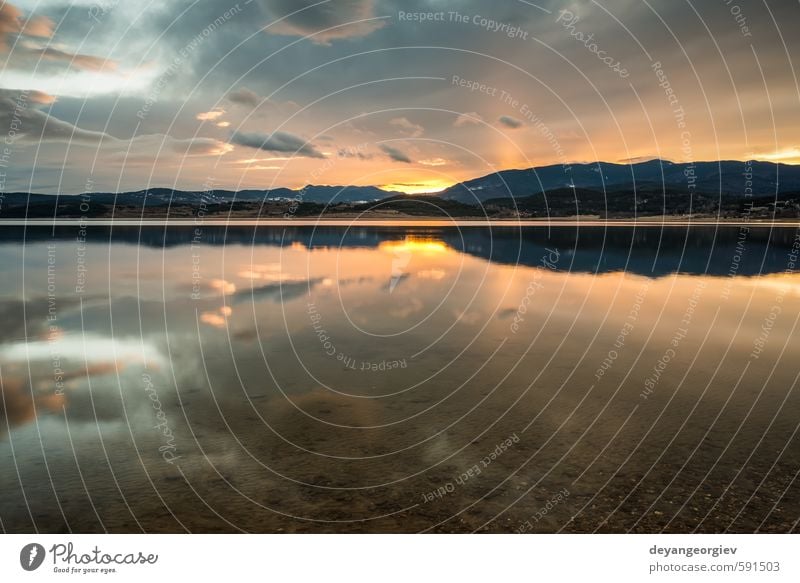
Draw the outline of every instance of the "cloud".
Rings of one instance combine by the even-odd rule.
[[[381,144],[379,147],[383,152],[387,154],[389,158],[397,162],[406,163],[410,164],[414,162],[403,152],[393,147],[389,146],[385,144]]]
[[[483,122],[483,118],[478,113],[474,112],[469,112],[467,113],[463,113],[458,116],[454,123],[453,122],[454,127],[462,127],[472,125],[477,125]]]
[[[211,138],[193,138],[184,140],[174,140],[171,145],[173,151],[188,156],[217,156],[226,154],[234,150],[234,146],[232,144]]]
[[[255,92],[246,87],[240,87],[240,88],[228,94],[227,98],[232,103],[254,107],[257,107],[264,99]]]
[[[201,112],[196,115],[196,119],[202,121],[211,121],[215,120],[225,114],[225,110],[218,108],[207,112]]]
[[[419,137],[424,133],[424,129],[421,125],[413,123],[404,117],[400,117],[390,120],[390,124],[400,129],[403,135],[411,137]]]
[[[319,158],[325,157],[314,145],[299,137],[289,133],[277,131],[271,134],[236,132],[231,136],[231,142],[235,144],[271,152],[290,153],[300,157]]]
[[[0,7],[0,47],[8,50],[8,37],[12,35],[22,35],[48,38],[52,37],[54,24],[50,19],[43,17],[38,17],[32,18],[26,21],[21,10],[5,1]]]
[[[200,321],[215,327],[222,328],[226,327],[227,321],[225,312],[220,312],[220,313],[208,311],[209,312],[203,312],[200,316]]]
[[[198,167],[205,163],[201,158],[221,156],[233,151],[235,146],[225,141],[207,137],[198,137],[183,139],[178,139],[168,135],[155,133],[140,135],[130,140],[118,140],[111,144],[105,144],[97,153],[98,158],[111,167],[123,165],[127,168],[157,168],[161,169],[172,168]],[[199,159],[193,164],[192,159]]]
[[[6,98],[14,100],[21,99],[25,101],[39,105],[48,105],[53,103],[56,101],[56,97],[45,92],[33,90],[24,91],[20,90],[4,89],[0,89],[0,98]]]
[[[499,23],[515,23],[554,48],[537,56],[532,74],[550,73],[547,85],[496,63],[525,61],[529,45],[505,41],[505,35],[466,35],[463,25],[398,23],[398,10],[411,11],[438,3],[418,1],[326,2],[312,8],[316,0],[257,0],[240,4],[242,11],[204,37],[201,33],[231,7],[217,0],[199,2],[183,15],[186,3],[174,2],[143,9],[129,2],[11,0],[11,4],[0,2],[0,40],[15,51],[0,49],[0,60],[14,60],[3,76],[3,87],[36,88],[59,96],[55,106],[29,104],[40,128],[28,120],[18,147],[37,139],[37,131],[47,122],[46,142],[37,157],[16,157],[7,184],[39,191],[82,191],[95,154],[94,148],[74,148],[64,157],[74,126],[123,138],[109,149],[103,140],[104,159],[126,148],[132,135],[169,133],[188,138],[201,126],[201,134],[230,143],[234,131],[266,133],[255,149],[238,145],[219,172],[220,188],[258,187],[265,174],[244,172],[233,158],[294,156],[292,152],[270,153],[259,149],[283,120],[298,111],[288,100],[307,105],[326,97],[296,119],[313,120],[317,127],[294,125],[279,127],[313,142],[308,146],[339,162],[328,177],[333,184],[362,180],[365,165],[381,162],[398,170],[454,168],[451,180],[462,181],[495,169],[525,165],[518,153],[510,155],[476,132],[484,123],[522,140],[521,151],[545,165],[598,157],[611,160],[652,151],[649,117],[662,145],[662,158],[682,159],[673,117],[659,114],[668,106],[647,62],[624,62],[646,108],[619,87],[619,78],[559,24],[522,3],[458,2],[460,14],[480,14]],[[800,162],[800,116],[792,115],[794,82],[785,52],[766,8],[747,16],[754,37],[761,39],[758,57],[770,80],[769,99],[749,44],[732,21],[714,34],[721,51],[739,64],[734,74],[743,107],[718,107],[712,121],[704,102],[728,103],[730,79],[720,74],[717,49],[702,25],[681,27],[682,46],[646,7],[629,0],[625,23],[636,36],[648,38],[647,50],[659,58],[685,110],[697,113],[692,133],[694,157],[743,159],[747,156]],[[202,168],[212,157],[187,158],[188,172],[171,144],[163,144],[165,164],[121,174],[114,165],[92,170],[98,190],[115,191],[121,179],[123,187],[135,191],[147,180],[191,190],[200,187]],[[453,84],[451,73],[502,89],[531,105],[561,143],[547,143],[525,115],[518,130],[497,121],[502,112],[519,117],[519,108],[499,109],[502,103]],[[625,61],[635,43],[602,9],[582,0],[578,31],[591,32],[606,54]],[[353,18],[361,16],[392,16],[383,28],[358,39],[359,26],[342,27],[315,39],[332,47],[297,40],[296,34],[318,31]],[[475,169],[466,153],[413,144],[414,123],[442,143],[468,144],[492,169]],[[95,56],[74,66],[100,66],[103,57],[119,58],[120,74],[68,70],[71,51]],[[608,138],[600,146],[592,136],[603,135],[608,108],[629,112],[620,122],[625,141]],[[276,186],[304,185],[309,171],[300,161],[276,176]],[[721,22],[732,17],[726,4],[704,3],[696,9],[706,22]],[[770,5],[778,23],[796,21],[800,14],[798,2]],[[338,149],[367,142],[373,161],[363,161]],[[218,105],[229,112],[215,120],[197,123],[195,115]],[[669,5],[661,13],[666,23],[681,23],[681,7]],[[145,99],[158,98],[144,121],[135,116]],[[96,144],[103,134],[79,131],[74,139]],[[607,98],[608,106],[590,98],[588,79]],[[220,152],[218,144],[200,142],[189,152]],[[392,162],[380,143],[399,149],[403,162]],[[93,21],[86,10],[93,4],[110,6]],[[424,109],[435,105],[454,111],[443,117]],[[263,27],[299,8],[299,12],[280,25]],[[451,164],[434,168],[424,165],[440,156]],[[33,50],[50,49],[39,67]],[[240,126],[243,116],[255,110],[259,118]],[[445,81],[400,79],[428,76],[445,76]],[[777,141],[770,122],[773,116],[780,125]],[[133,21],[141,23],[134,35],[126,34]],[[697,92],[697,77],[704,79],[705,92]],[[441,51],[444,45],[463,47],[463,51]],[[190,46],[179,66],[172,60]],[[315,136],[317,131],[335,135],[335,140]],[[478,58],[475,53],[493,54],[498,60]],[[746,145],[742,143],[742,128],[750,128]],[[282,28],[295,36],[273,36]],[[697,70],[684,66],[688,54]],[[562,104],[580,113],[577,121]],[[264,57],[284,48],[265,65]],[[188,90],[195,91],[188,105],[184,99]],[[123,36],[125,46],[112,49]],[[148,155],[143,144],[136,155]],[[27,58],[17,54],[27,45]],[[262,99],[281,88],[268,102]]]
[[[373,155],[364,152],[362,146],[353,147],[339,148],[337,151],[337,157],[342,158],[349,159],[353,159],[368,160],[373,158]]]
[[[314,278],[305,280],[297,280],[286,282],[271,283],[260,286],[255,286],[240,290],[233,294],[232,303],[237,304],[244,302],[248,302],[264,300],[268,300],[276,302],[283,302],[300,297],[307,294],[323,281],[323,278]]]
[[[117,62],[112,60],[89,55],[72,53],[53,48],[49,47],[35,48],[29,48],[30,55],[46,61],[53,61],[67,64],[72,68],[90,71],[115,70],[117,67]]]
[[[55,25],[51,19],[41,16],[26,18],[20,9],[4,1],[0,6],[0,51],[7,52],[6,67],[20,69],[41,68],[41,60],[66,64],[72,68],[93,71],[108,69],[115,69],[118,64],[114,61],[89,55],[73,53],[50,46],[44,46],[34,39],[52,39]],[[26,37],[21,42],[18,37]]]
[[[55,118],[35,107],[39,105],[45,105],[55,102],[55,97],[42,92],[4,89],[0,89],[0,127],[10,128],[14,130],[13,138],[31,142],[50,141],[89,143],[97,143],[104,139],[116,142],[116,138],[102,132],[91,131],[82,129],[70,123]]]
[[[510,116],[503,115],[498,118],[498,122],[503,125],[511,129],[517,129],[523,126],[523,122],[522,121]]]
[[[419,163],[422,165],[435,167],[440,166],[446,165],[448,162],[448,160],[439,157],[435,158],[419,160]]]
[[[278,35],[293,36],[303,36],[314,35],[309,39],[316,44],[328,45],[334,40],[357,38],[366,36],[383,27],[386,22],[379,20],[373,20],[366,22],[357,22],[375,18],[373,0],[332,0],[323,4],[318,0],[261,0],[267,5],[270,12],[276,19],[285,16],[286,18],[266,28],[267,33]]]
[[[4,378],[2,398],[0,402],[0,416],[6,422],[0,426],[0,436],[4,436],[8,429],[34,420],[38,414],[46,413],[57,413],[61,411],[66,401],[65,395],[39,390],[33,387],[31,381],[20,371],[15,375],[4,371]],[[30,379],[42,382],[42,379]]]

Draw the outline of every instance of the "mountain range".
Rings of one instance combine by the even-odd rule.
[[[753,161],[732,161],[677,163],[657,159],[633,164],[619,164],[603,162],[504,170],[459,183],[430,196],[470,205],[495,203],[501,206],[536,205],[544,201],[558,199],[566,203],[580,196],[605,200],[612,196],[620,205],[633,204],[633,194],[655,198],[696,194],[713,198],[742,199],[748,196],[761,198],[800,192],[800,166]],[[137,207],[177,206],[213,205],[294,200],[298,202],[322,204],[373,202],[404,195],[374,186],[341,186],[309,185],[297,190],[287,188],[239,190],[186,191],[167,188],[154,188],[130,192],[88,194],[91,204]],[[55,195],[19,193],[6,193],[3,202],[3,210],[39,209],[54,208]],[[58,199],[59,207],[65,204],[74,205],[83,195],[60,195]]]
[[[441,197],[470,204],[495,199],[512,197],[517,199],[549,191],[577,188],[601,192],[638,191],[642,189],[650,192],[660,191],[687,193],[691,190],[699,193],[738,197],[751,196],[767,196],[800,190],[800,165],[792,165],[753,161],[734,161],[675,163],[663,160],[652,160],[633,164],[618,164],[603,162],[567,166],[555,165],[526,169],[502,171],[456,184],[440,193]]]
[[[207,204],[216,204],[233,201],[244,202],[260,202],[270,200],[295,200],[312,203],[351,202],[374,201],[403,194],[399,192],[388,191],[374,186],[341,186],[309,185],[299,189],[279,188],[266,190],[250,189],[237,191],[227,190],[189,191],[160,187],[143,190],[117,193],[96,192],[77,195],[60,195],[60,203],[89,196],[92,203],[143,206],[154,206],[196,204],[202,201]],[[6,204],[13,206],[26,203],[32,206],[39,204],[51,204],[56,196],[49,194],[32,194],[17,192],[6,194]]]

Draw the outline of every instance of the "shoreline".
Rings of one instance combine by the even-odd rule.
[[[395,218],[306,218],[284,219],[272,218],[252,219],[236,217],[227,219],[211,219],[181,218],[167,219],[145,218],[104,218],[90,219],[74,218],[48,219],[44,218],[28,219],[0,219],[0,226],[29,226],[33,227],[50,226],[174,226],[179,227],[197,226],[301,226],[363,226],[408,227],[419,226],[442,227],[606,227],[666,227],[719,226],[800,228],[800,220],[729,219],[666,217],[659,219],[599,219],[595,218],[533,219],[485,219]]]

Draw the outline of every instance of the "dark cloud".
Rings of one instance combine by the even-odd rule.
[[[357,148],[339,148],[337,151],[337,157],[342,158],[349,159],[353,159],[368,160],[373,158],[373,155],[368,153],[364,152],[362,148],[355,147]]]
[[[227,97],[230,102],[251,107],[256,107],[264,100],[257,93],[246,87],[240,87],[240,88],[229,93]]]
[[[222,155],[233,149],[232,145],[213,138],[202,138],[201,137],[183,140],[173,140],[171,146],[175,152],[188,156],[205,156]]]
[[[389,146],[385,144],[381,144],[379,147],[388,157],[394,161],[409,164],[413,163],[409,156],[400,150],[396,148]]]
[[[270,14],[277,19],[286,17],[267,26],[265,30],[271,34],[293,36],[311,36],[310,41],[319,44],[329,44],[333,40],[363,37],[383,27],[385,22],[381,20],[372,20],[375,16],[373,0],[332,0],[323,3],[318,0],[263,0]]]
[[[289,133],[277,131],[271,134],[236,132],[231,136],[231,142],[238,145],[262,150],[270,152],[292,154],[299,157],[321,158],[325,157],[314,145],[299,137]]]
[[[498,118],[498,122],[502,125],[511,129],[517,129],[523,126],[523,122],[511,116],[503,115]]]
[[[115,138],[105,133],[85,130],[67,122],[54,118],[36,107],[53,102],[54,97],[39,91],[28,91],[0,89],[0,127],[13,129],[13,139],[22,139],[29,142],[50,141],[89,143],[93,144],[105,140],[115,141]]]

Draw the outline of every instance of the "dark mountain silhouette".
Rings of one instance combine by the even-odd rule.
[[[290,213],[300,216],[317,216],[324,213],[388,210],[416,216],[432,215],[471,216],[514,215],[552,217],[586,214],[608,217],[701,214],[730,217],[745,214],[745,204],[780,211],[775,217],[792,218],[800,212],[800,166],[762,162],[729,161],[686,163],[653,160],[634,164],[598,163],[548,166],[521,170],[505,170],[457,184],[437,194],[412,196],[371,186],[339,186],[309,185],[299,189],[185,191],[167,188],[154,188],[131,192],[56,196],[39,194],[9,193],[3,197],[0,218],[97,217],[115,216],[122,210],[121,216],[189,216],[205,204],[213,215],[236,211],[238,218],[280,216],[284,211],[281,206],[294,206]]]
[[[605,192],[626,192],[630,194],[641,189],[683,193],[721,194],[725,196],[742,197],[746,195],[765,196],[800,190],[800,165],[790,165],[765,162],[721,161],[717,162],[677,163],[661,160],[652,160],[633,164],[616,164],[604,162],[566,166],[556,165],[518,170],[505,170],[457,184],[440,193],[441,197],[471,204],[499,198],[521,198],[545,192],[576,188]]]
[[[309,185],[299,189],[278,188],[266,190],[257,190],[253,189],[236,191],[226,190],[188,191],[166,188],[152,188],[144,190],[118,193],[91,193],[79,195],[63,195],[59,196],[43,194],[8,193],[5,198],[5,204],[11,207],[45,205],[52,206],[57,197],[60,204],[74,202],[87,195],[92,204],[109,204],[136,206],[162,206],[187,204],[196,205],[202,202],[206,204],[216,204],[226,202],[261,202],[278,199],[327,204],[343,202],[368,202],[402,194],[398,192],[383,190],[374,186],[325,186]]]

